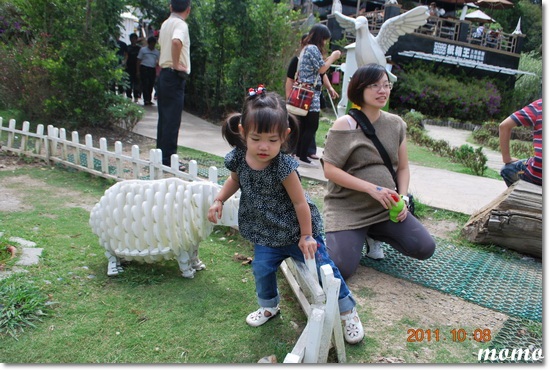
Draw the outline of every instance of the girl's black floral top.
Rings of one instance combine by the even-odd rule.
[[[238,217],[240,234],[253,243],[265,246],[280,247],[298,243],[300,236],[300,228],[295,209],[289,196],[282,183],[293,171],[297,172],[298,164],[296,160],[287,154],[279,153],[264,170],[254,170],[247,163],[245,158],[246,152],[242,149],[235,148],[225,156],[225,165],[231,172],[236,172],[239,178],[241,193]],[[305,192],[306,199],[310,207],[311,212],[313,237],[320,235],[323,230],[321,215],[316,206],[311,200],[307,192]]]

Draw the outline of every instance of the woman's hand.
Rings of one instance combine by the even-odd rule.
[[[328,89],[328,92],[331,98],[334,99],[339,98],[339,95],[332,86]]]
[[[381,204],[385,209],[389,209],[397,204],[395,203],[394,196],[399,200],[399,195],[396,191],[386,188],[378,186],[373,185],[374,189],[370,192],[368,192],[374,199],[381,203]]]
[[[331,57],[335,59],[333,60],[338,60],[341,56],[341,52],[340,50],[336,50],[332,52]]]
[[[311,236],[309,235],[305,235],[307,236],[301,236],[298,245],[303,254],[306,259],[314,258],[315,256],[315,252],[317,251],[318,245],[317,241]]]
[[[408,211],[408,206],[406,202],[405,201],[405,205],[401,211],[397,216],[397,218],[398,222],[402,222],[406,219],[409,212]]]

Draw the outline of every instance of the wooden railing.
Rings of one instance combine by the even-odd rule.
[[[518,37],[523,37],[524,35],[501,32],[497,33],[493,32],[485,32],[481,38],[472,37],[477,27],[468,21],[463,21],[452,18],[446,18],[430,16],[425,24],[414,31],[414,33],[423,35],[446,41],[459,42],[470,44],[475,47],[484,47],[510,53],[519,54],[518,45]],[[369,30],[376,37],[384,21],[384,10],[378,10],[376,11],[359,14],[367,17],[369,21]],[[343,35],[347,40],[351,42],[355,41],[355,35],[349,32],[343,31]],[[407,10],[401,10],[402,13]],[[356,15],[350,15],[352,18]],[[466,27],[465,31],[461,30]]]
[[[518,47],[518,37],[523,35],[501,32],[488,31],[484,32],[482,36],[478,38],[474,37],[476,28],[471,22],[450,18],[443,18],[430,16],[426,24],[415,30],[415,33],[431,36],[435,38],[450,40],[456,42],[461,42],[475,46],[485,47],[511,53],[519,54]],[[464,32],[465,37],[461,37],[462,29],[467,28]]]
[[[307,324],[292,350],[285,358],[284,363],[326,363],[331,345],[335,346],[338,363],[346,363],[345,347],[338,303],[339,290],[341,281],[334,277],[332,268],[327,264],[320,267],[322,287],[320,284],[314,259],[307,259],[305,264],[289,257],[281,264],[280,268],[285,276],[304,311],[308,318]]]

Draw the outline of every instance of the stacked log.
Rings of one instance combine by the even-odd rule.
[[[473,215],[462,229],[462,234],[471,242],[482,244],[492,244],[541,258],[542,254],[542,187],[520,180],[512,185],[494,200]]]

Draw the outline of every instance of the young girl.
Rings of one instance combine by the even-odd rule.
[[[373,125],[376,134],[388,153],[397,176],[398,186],[397,192],[392,176],[371,139],[366,136],[351,115],[344,115],[336,120],[328,133],[322,160],[325,177],[328,179],[328,190],[324,200],[324,212],[326,227],[326,238],[330,256],[341,272],[344,278],[350,277],[355,271],[361,259],[363,246],[368,234],[373,239],[367,239],[371,244],[373,240],[386,242],[403,254],[418,259],[428,259],[435,251],[435,242],[423,225],[404,208],[397,217],[398,223],[389,220],[389,209],[396,204],[392,196],[407,195],[410,177],[406,141],[406,124],[400,117],[382,110],[388,100],[392,86],[385,68],[377,64],[369,64],[359,68],[353,75],[349,83],[347,93],[348,99],[359,107]]]
[[[335,277],[341,279],[339,306],[346,341],[351,344],[360,342],[364,335],[363,328],[355,308],[356,302],[336,267],[329,257],[321,234],[323,229],[320,213],[303,189],[297,172],[298,164],[287,152],[298,133],[296,122],[287,113],[285,101],[278,94],[267,92],[261,84],[257,89],[250,89],[241,114],[234,114],[228,117],[223,127],[223,136],[234,149],[225,156],[225,166],[232,172],[208,212],[208,219],[214,223],[222,216],[224,201],[240,189],[241,193],[239,208],[239,228],[241,235],[254,244],[254,258],[252,266],[260,308],[247,316],[246,321],[250,326],[260,326],[279,313],[280,296],[278,292],[276,273],[283,260],[289,257],[304,262],[304,258],[315,258],[317,268],[327,263],[332,266]]]

